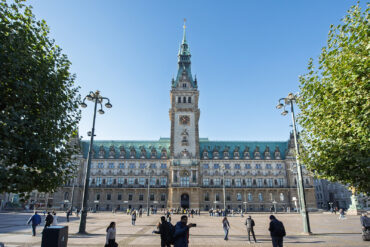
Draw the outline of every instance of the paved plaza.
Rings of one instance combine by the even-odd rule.
[[[87,228],[89,235],[79,235],[75,233],[78,231],[79,218],[71,216],[71,220],[68,224],[65,219],[65,213],[60,212],[59,219],[60,225],[69,225],[69,233],[68,246],[104,246],[105,240],[105,230],[108,224],[114,220],[117,224],[117,241],[120,246],[160,246],[160,236],[151,232],[155,229],[155,225],[159,222],[160,214],[142,217],[137,219],[136,226],[131,226],[131,217],[120,212],[114,215],[108,212],[98,213],[92,213],[88,215]],[[310,214],[311,226],[313,235],[309,236],[302,235],[302,225],[300,215],[294,214],[277,214],[277,218],[285,224],[287,235],[284,239],[284,246],[341,246],[345,247],[364,246],[370,246],[370,243],[362,241],[359,216],[349,216],[344,220],[339,220],[337,215],[316,213]],[[256,223],[255,231],[258,243],[249,245],[244,224],[246,218],[241,218],[240,216],[228,217],[231,226],[229,238],[227,242],[223,240],[222,217],[211,217],[204,213],[200,216],[195,216],[189,220],[189,222],[196,223],[198,227],[190,229],[190,246],[272,246],[268,230],[268,218],[269,214],[251,214]],[[44,227],[38,227],[36,237],[31,237],[31,227],[26,225],[27,220],[31,214],[29,213],[0,213],[0,242],[4,242],[6,247],[25,246],[23,247],[40,246],[41,240],[41,232]],[[180,215],[174,215],[172,218],[172,223],[179,221]]]

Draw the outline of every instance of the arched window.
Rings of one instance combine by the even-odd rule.
[[[258,195],[259,201],[263,202],[261,201],[263,201],[263,197],[262,193],[259,193]]]
[[[248,201],[252,201],[253,199],[253,197],[251,193],[248,193]]]
[[[67,192],[65,192],[64,196],[64,200],[68,200],[69,198],[69,193]]]
[[[184,95],[183,99],[183,103],[186,103],[186,97]]]
[[[188,103],[191,103],[191,97],[188,97]]]
[[[178,103],[181,103],[181,97],[178,97]]]

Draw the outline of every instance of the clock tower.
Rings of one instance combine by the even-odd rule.
[[[198,162],[199,158],[199,130],[198,125],[200,113],[198,106],[199,91],[197,89],[197,79],[192,77],[191,68],[191,56],[186,37],[185,29],[186,27],[184,23],[184,30],[182,43],[181,43],[178,55],[178,70],[176,78],[172,78],[172,87],[170,95],[171,101],[171,109],[169,110],[169,114],[171,122],[171,157],[175,165],[190,165]]]

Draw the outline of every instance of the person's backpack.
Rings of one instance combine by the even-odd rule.
[[[168,228],[168,241],[171,245],[174,244],[175,240],[174,233],[175,235],[175,226],[173,225],[169,222],[167,222],[169,230]]]

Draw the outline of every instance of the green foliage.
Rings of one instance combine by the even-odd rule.
[[[75,76],[69,72],[71,64],[58,46],[48,37],[49,29],[44,20],[40,21],[36,20],[30,8],[19,0],[9,4],[4,0],[0,0],[0,118],[0,192],[24,193],[36,189],[43,192],[52,191],[68,179],[75,168],[71,163],[71,158],[78,148],[68,144],[70,140],[77,135],[77,127],[80,117],[78,106],[79,99],[78,88],[74,86]]]
[[[354,187],[360,192],[370,193],[370,82],[369,53],[370,49],[369,30],[369,4],[364,13],[357,4],[351,8],[338,26],[331,26],[328,39],[327,46],[323,48],[318,63],[320,65],[316,69],[311,58],[308,68],[308,73],[300,78],[300,97],[298,103],[301,110],[299,117],[299,122],[303,128],[301,136],[304,147],[301,157],[311,170],[315,171],[318,177],[343,183]]]

